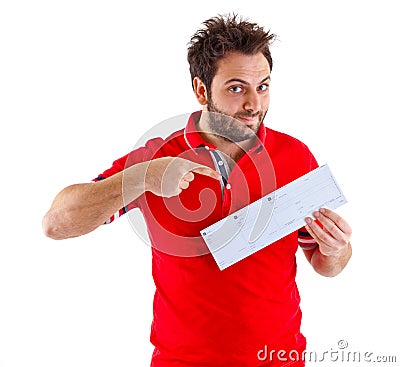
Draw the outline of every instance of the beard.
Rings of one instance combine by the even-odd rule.
[[[229,115],[218,108],[211,98],[207,104],[208,114],[208,123],[211,133],[227,141],[238,143],[255,137],[262,122],[267,112],[268,111],[260,111],[254,114],[250,112],[245,111]],[[258,116],[258,120],[255,125],[249,126],[237,119],[240,118],[254,118]]]

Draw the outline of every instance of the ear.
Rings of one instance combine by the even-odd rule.
[[[205,84],[202,81],[199,77],[195,77],[193,80],[193,87],[195,95],[196,98],[201,105],[206,105],[208,101],[207,96],[207,92]]]

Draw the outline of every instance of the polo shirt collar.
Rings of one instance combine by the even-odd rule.
[[[196,126],[200,118],[202,111],[196,111],[189,116],[188,122],[184,130],[184,137],[187,144],[191,149],[195,151],[199,147],[208,147],[208,149],[215,149],[217,148],[205,140],[204,140]],[[258,138],[260,143],[250,149],[248,153],[258,150],[260,146],[265,144],[266,132],[266,128],[262,122],[257,133]]]

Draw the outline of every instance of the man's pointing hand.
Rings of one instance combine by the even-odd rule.
[[[202,174],[218,180],[222,179],[219,173],[207,166],[199,164],[189,160],[178,157],[164,157],[155,159],[149,162],[145,177],[145,190],[153,193],[159,196],[167,197],[167,198],[179,195],[183,190],[188,188],[191,181],[193,181],[195,177],[194,173]]]

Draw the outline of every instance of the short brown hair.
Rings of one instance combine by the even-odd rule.
[[[273,64],[269,46],[276,36],[263,29],[255,23],[251,23],[239,17],[235,14],[229,14],[211,18],[203,22],[204,28],[199,30],[192,36],[188,46],[188,60],[190,68],[191,78],[193,87],[193,79],[197,76],[202,80],[209,92],[211,91],[211,84],[216,72],[216,63],[228,53],[235,51],[248,55],[253,55],[261,51],[269,63],[271,71]]]

